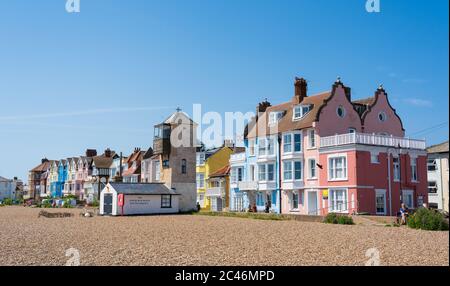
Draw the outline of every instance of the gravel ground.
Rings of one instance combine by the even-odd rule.
[[[73,218],[38,218],[39,209],[19,207],[0,207],[0,257],[0,265],[65,265],[67,261],[66,250],[72,248],[79,250],[81,265],[277,265],[364,265],[368,259],[365,252],[371,248],[378,248],[381,265],[440,265],[449,266],[449,233],[420,231],[411,229],[364,225],[345,226],[293,221],[269,221],[235,218],[182,215],[174,216],[114,217],[85,218],[78,216],[81,210],[67,210],[76,214]]]

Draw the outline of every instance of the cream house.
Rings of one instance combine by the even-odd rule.
[[[428,190],[429,206],[435,208],[443,210],[449,212],[449,141],[443,143],[431,146],[427,148],[428,156],[427,166],[428,170]]]

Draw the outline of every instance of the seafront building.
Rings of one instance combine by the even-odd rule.
[[[274,106],[266,100],[257,105],[257,114],[246,128],[244,136],[245,152],[231,155],[230,208],[234,211],[255,210],[289,214],[324,215],[330,212],[343,213],[367,213],[375,215],[396,215],[402,202],[410,208],[416,208],[428,202],[427,183],[427,155],[424,141],[406,138],[401,119],[389,102],[387,93],[381,85],[372,97],[356,100],[352,99],[351,90],[338,79],[329,91],[313,95],[307,94],[307,81],[302,78],[296,78],[294,95],[290,100]]]

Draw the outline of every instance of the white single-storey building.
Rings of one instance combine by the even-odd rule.
[[[179,194],[162,183],[116,183],[112,182],[107,184],[100,194],[100,214],[117,216],[126,215],[166,214],[179,213]]]

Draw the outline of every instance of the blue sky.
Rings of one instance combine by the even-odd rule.
[[[39,163],[42,157],[53,159],[81,155],[87,147],[102,150],[108,147],[128,154],[135,147],[146,148],[152,144],[153,125],[161,121],[178,106],[190,114],[194,103],[201,103],[204,111],[254,111],[256,104],[265,98],[274,103],[285,101],[293,95],[294,76],[303,76],[308,80],[310,93],[328,90],[338,75],[353,90],[353,98],[372,96],[378,85],[383,83],[393,105],[402,118],[408,135],[427,139],[428,145],[448,140],[449,61],[448,0],[381,0],[381,12],[368,14],[365,9],[365,0],[299,0],[295,1],[243,0],[159,0],[81,0],[81,13],[71,15],[65,11],[65,0],[3,0],[0,6],[0,176],[26,178],[27,171]]]

